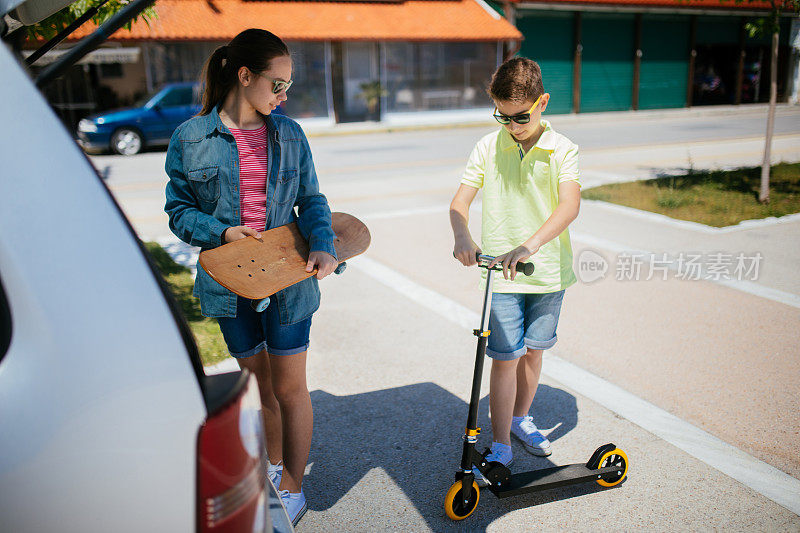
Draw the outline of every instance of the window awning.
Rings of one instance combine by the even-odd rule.
[[[130,31],[122,29],[112,36],[110,40],[209,41],[228,41],[242,30],[254,27],[267,29],[285,40],[314,41],[332,40],[353,41],[499,41],[523,39],[522,34],[482,0],[416,0],[393,2],[358,2],[231,0],[158,0],[154,6],[159,16],[148,23],[138,20]],[[72,38],[79,38],[89,33],[95,26],[88,23],[74,34]]]
[[[123,48],[102,48],[92,51],[76,64],[100,64],[123,63],[134,63],[138,62],[140,54],[140,47],[127,47]],[[35,63],[37,67],[52,63],[69,50],[64,49],[50,50]],[[30,56],[34,51],[32,50],[25,50],[22,54],[26,57]]]

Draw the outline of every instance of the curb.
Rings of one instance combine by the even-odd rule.
[[[309,137],[319,137],[364,134],[462,128],[492,127],[497,126],[487,109],[487,120],[477,120],[475,110],[465,110],[463,115],[451,112],[418,112],[418,122],[394,123],[387,121],[316,125],[312,123],[304,124],[302,118],[298,122]],[[552,122],[557,122],[561,125],[568,124],[617,121],[631,121],[661,119],[679,119],[701,117],[714,117],[764,114],[765,118],[769,108],[769,104],[743,104],[723,106],[699,106],[688,108],[628,111],[614,111],[589,113],[545,114],[544,118]],[[776,114],[800,115],[800,106],[783,103],[776,105]],[[413,118],[406,115],[403,119]]]

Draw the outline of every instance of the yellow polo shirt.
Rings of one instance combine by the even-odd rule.
[[[485,136],[477,143],[470,156],[461,183],[483,190],[482,211],[482,252],[495,257],[508,252],[530,239],[550,216],[558,204],[558,187],[561,182],[574,181],[581,185],[578,163],[578,146],[552,129],[548,121],[543,121],[544,131],[535,145],[524,155],[520,146],[505,128]],[[573,268],[573,255],[569,233],[566,229],[561,235],[544,245],[528,260],[536,264],[533,276],[517,275],[514,281],[503,279],[502,275],[496,276],[493,291],[501,293],[549,293],[565,289],[577,281]]]

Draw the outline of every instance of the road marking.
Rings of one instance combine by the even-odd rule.
[[[545,354],[542,372],[578,393],[619,415],[710,466],[729,476],[796,514],[800,515],[800,481],[689,423],[603,379],[553,354],[551,350]],[[352,266],[397,292],[459,326],[468,330],[477,327],[480,319],[477,313],[442,295],[417,283],[396,271],[366,256],[361,256],[351,260]]]
[[[732,279],[716,279],[701,268],[700,281],[705,281],[727,287],[742,292],[794,307],[800,309],[800,296],[787,292],[765,286],[752,281]],[[633,255],[641,255],[656,258],[661,262],[662,254],[638,249],[603,238],[595,237],[589,234],[571,230],[570,235],[572,239],[591,246],[618,253],[627,253]],[[437,213],[447,214],[450,205],[433,205],[428,207],[412,208],[387,212],[358,215],[363,220],[376,220]],[[679,271],[679,259],[668,255],[667,260],[667,267],[673,271]],[[797,220],[794,215],[775,220],[790,222]],[[480,203],[476,203],[471,206],[470,211],[477,211],[480,207]]]
[[[706,269],[701,267],[698,274],[699,280],[693,281],[705,281],[728,287],[735,290],[767,299],[800,309],[800,296],[787,292],[765,286],[748,280],[728,279],[716,279],[708,273]],[[650,251],[640,250],[606,239],[575,231],[569,231],[572,239],[591,246],[618,253],[624,253],[637,256],[646,256],[657,262],[662,263],[670,270],[680,272],[680,259],[670,255],[658,254]]]
[[[440,213],[444,215],[449,213],[449,205],[434,205],[430,206],[415,208],[411,208],[393,211],[371,213],[358,216],[363,220],[376,220],[394,218],[399,218],[411,216],[438,213]]]

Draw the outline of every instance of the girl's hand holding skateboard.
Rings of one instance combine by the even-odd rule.
[[[325,252],[319,251],[310,252],[306,268],[306,272],[312,272],[315,267],[319,270],[316,275],[316,278],[320,280],[332,273],[338,267],[338,261],[331,255]]]
[[[261,233],[246,226],[228,227],[223,234],[223,244],[232,242],[246,237],[251,236],[257,239],[261,237]]]
[[[470,238],[466,236],[466,238],[457,239],[455,243],[453,254],[455,258],[459,260],[464,266],[470,266],[476,264],[476,257],[480,250],[477,244]]]
[[[503,274],[505,279],[509,279],[509,273],[510,275],[510,279],[513,281],[517,273],[516,269],[518,262],[524,262],[530,257],[538,251],[539,247],[537,246],[532,250],[523,245],[522,245],[505,254],[498,256],[489,264],[488,268],[492,268],[495,264],[501,264],[503,269]]]

